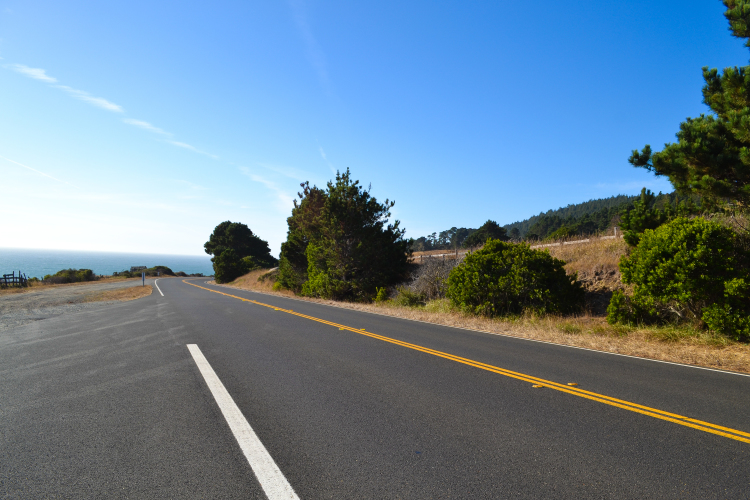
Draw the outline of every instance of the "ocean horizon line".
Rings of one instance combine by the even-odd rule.
[[[213,267],[208,254],[200,255],[192,255],[122,252],[112,252],[69,250],[59,250],[24,248],[0,247],[0,274],[23,272],[26,276],[41,278],[46,275],[52,275],[61,270],[68,269],[91,269],[96,275],[109,275],[129,269],[135,266],[145,266],[149,268],[159,265],[168,267],[174,272],[209,275],[213,274]]]
[[[22,250],[39,251],[62,252],[73,252],[96,253],[128,254],[141,255],[161,255],[187,257],[202,257],[209,254],[202,253],[194,254],[166,253],[160,252],[128,251],[102,250],[67,249],[61,248],[46,248],[24,247],[16,247],[0,246],[0,253],[4,250],[10,250],[17,251]]]

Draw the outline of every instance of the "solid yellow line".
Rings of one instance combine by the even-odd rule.
[[[256,301],[251,299],[247,299],[194,284],[183,279],[183,282],[208,291],[290,314],[321,323],[336,327],[376,339],[457,362],[516,379],[528,382],[569,394],[677,424],[750,444],[750,433],[725,427],[615,398],[528,375],[436,350],[347,326]]]

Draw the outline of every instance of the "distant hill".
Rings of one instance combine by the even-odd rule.
[[[502,226],[511,239],[542,240],[549,238],[554,239],[596,234],[608,230],[613,224],[617,224],[621,213],[632,207],[634,202],[640,196],[617,195],[612,197],[592,200],[540,213],[527,219]],[[472,228],[454,228],[413,239],[413,251],[428,251],[454,248],[461,245],[467,237],[477,230]],[[675,192],[664,194],[660,192],[656,197],[655,207],[662,209],[668,204],[675,206],[691,199],[693,203],[700,203],[700,198],[677,195]]]
[[[596,228],[593,232],[606,229],[607,226],[601,227],[602,223],[608,224],[612,216],[621,211],[636,200],[638,196],[617,195],[607,198],[597,199],[575,204],[571,204],[554,210],[550,210],[524,220],[505,225],[509,235],[514,228],[518,228],[520,238],[525,238],[532,226],[537,225],[536,230],[556,226],[552,231],[540,231],[536,233],[542,240],[548,234],[562,226],[565,222],[572,223],[588,214],[588,218],[596,221]],[[545,218],[550,219],[545,222]]]

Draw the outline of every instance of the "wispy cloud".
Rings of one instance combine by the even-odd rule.
[[[279,174],[292,179],[303,182],[308,180],[312,181],[311,177],[312,177],[309,173],[293,167],[282,166],[264,163],[258,163],[259,166],[270,171],[272,171]]]
[[[183,142],[168,140],[168,143],[178,147],[186,149],[199,154],[205,155],[214,159],[219,159],[219,157],[210,153],[200,150],[189,144]]]
[[[168,137],[173,137],[173,134],[153,125],[150,123],[142,120],[132,119],[123,119],[123,122],[140,128],[148,131],[154,133]],[[218,156],[201,150],[187,143],[169,139],[164,142],[180,148],[186,149],[195,153],[207,156],[218,161]]]
[[[3,67],[10,69],[26,76],[49,84],[53,87],[62,90],[75,98],[93,105],[105,110],[120,113],[124,113],[123,107],[108,100],[103,98],[94,96],[85,91],[73,88],[69,86],[60,84],[57,79],[47,74],[45,70],[40,68],[34,68],[20,64],[10,64]],[[167,137],[173,137],[173,134],[153,125],[146,121],[128,118],[124,118],[122,122]],[[218,156],[199,149],[187,143],[173,140],[166,140],[167,143],[215,159],[219,159]]]
[[[103,98],[95,97],[84,91],[76,89],[63,85],[56,85],[54,86],[68,93],[76,98],[106,110],[120,113],[124,112],[122,107]]]
[[[180,179],[173,179],[173,182],[183,185],[195,191],[200,191],[207,190],[208,188],[191,182],[186,180]]]
[[[151,132],[167,136],[171,136],[174,135],[145,121],[133,119],[123,119],[123,122],[143,129]]]
[[[326,154],[322,147],[319,146],[319,151],[323,159],[329,167],[332,173],[334,174],[338,173],[334,167],[328,159]]]
[[[69,87],[65,85],[57,84],[58,80],[46,74],[46,70],[39,68],[33,68],[20,64],[13,64],[5,66],[30,78],[42,81],[50,84],[54,87],[64,91],[76,98],[105,110],[116,112],[120,113],[124,111],[122,107],[103,98],[93,96],[87,92]]]
[[[18,162],[10,159],[0,155],[0,159],[2,159],[22,167],[32,171],[38,174],[49,178],[62,183],[73,186],[72,184],[66,181],[57,178],[33,168]]]
[[[316,72],[320,83],[327,93],[331,94],[331,84],[328,73],[325,55],[319,45],[308,22],[303,0],[290,0],[289,3],[295,20],[305,45],[308,59]]]
[[[286,213],[290,211],[293,206],[294,195],[287,192],[280,188],[277,184],[254,173],[248,167],[238,167],[239,171],[252,180],[263,185],[268,189],[272,191],[276,194],[278,202],[277,208],[282,212]]]
[[[57,79],[47,75],[44,69],[38,68],[33,68],[20,64],[13,64],[8,66],[15,71],[31,78],[47,82],[48,83],[56,83]]]

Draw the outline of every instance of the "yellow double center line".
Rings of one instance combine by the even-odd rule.
[[[745,432],[698,420],[630,402],[517,372],[410,343],[347,326],[256,301],[251,299],[247,299],[194,284],[183,279],[183,282],[201,289],[297,316],[383,341],[450,360],[467,365],[569,394],[681,425],[746,443],[750,443],[750,433]]]

